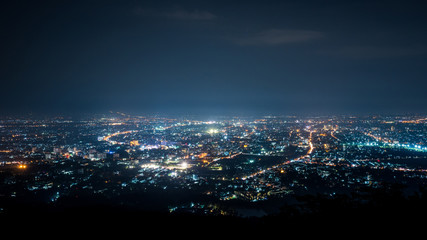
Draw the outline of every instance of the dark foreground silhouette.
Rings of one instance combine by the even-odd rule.
[[[119,206],[99,201],[85,204],[73,204],[69,202],[63,205],[35,204],[22,205],[15,202],[5,202],[0,217],[3,228],[8,230],[7,226],[40,229],[75,229],[71,232],[87,230],[94,231],[107,235],[111,229],[135,231],[140,228],[146,231],[157,229],[161,232],[176,231],[182,233],[182,231],[194,231],[198,229],[209,229],[209,231],[223,231],[227,230],[238,231],[250,235],[251,231],[258,231],[269,232],[273,231],[300,232],[317,229],[322,231],[328,230],[349,230],[357,232],[364,230],[380,229],[387,232],[399,230],[416,232],[422,230],[425,223],[427,196],[426,188],[408,196],[403,193],[402,188],[396,186],[377,189],[366,188],[348,195],[336,195],[332,197],[324,195],[307,195],[297,197],[298,202],[293,204],[284,204],[279,213],[262,217],[210,216],[185,212],[175,213],[142,210],[127,206]]]

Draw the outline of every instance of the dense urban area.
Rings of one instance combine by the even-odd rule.
[[[276,214],[282,211],[284,205],[291,206],[301,201],[300,196],[321,196],[326,199],[333,199],[339,196],[361,196],[366,191],[399,187],[404,196],[413,196],[425,191],[427,180],[427,118],[422,116],[365,116],[304,117],[292,116],[231,117],[200,118],[193,116],[168,117],[160,116],[136,116],[112,112],[108,114],[77,118],[69,117],[3,117],[0,122],[0,215],[35,206],[60,207],[104,205],[171,214],[180,213],[219,216],[259,217]]]

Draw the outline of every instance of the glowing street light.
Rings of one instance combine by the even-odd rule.
[[[219,130],[217,129],[209,129],[207,132],[210,134],[215,134],[219,132]]]
[[[188,163],[186,162],[182,162],[181,165],[182,170],[183,169],[187,169],[188,167]]]

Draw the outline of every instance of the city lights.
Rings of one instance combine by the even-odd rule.
[[[23,164],[19,164],[18,167],[20,169],[26,169],[27,167],[27,165]]]
[[[183,162],[182,164],[181,162],[181,168],[183,169],[187,169],[188,167],[188,163],[187,162]]]
[[[421,235],[427,206],[427,0],[399,1],[370,0],[366,1],[214,1],[151,0],[113,1],[46,1],[21,0],[1,2],[0,75],[2,90],[0,96],[0,227],[13,233],[9,225],[29,233],[69,233],[79,231],[78,237],[92,236],[85,231],[95,230],[96,236],[131,233],[159,229],[162,237],[164,232],[187,235],[190,231],[222,234],[235,233],[240,237],[271,234],[301,237],[307,233],[337,235],[357,233],[361,230],[378,230],[381,234],[399,232]]]
[[[5,196],[25,195],[50,190],[49,203],[54,203],[81,191],[120,198],[121,193],[161,192],[172,191],[178,192],[193,191],[201,196],[208,196],[219,205],[229,201],[260,202],[319,191],[317,186],[322,185],[321,193],[331,194],[339,191],[352,191],[365,187],[377,188],[392,180],[416,185],[425,181],[427,152],[427,126],[425,121],[400,122],[398,117],[394,120],[377,118],[298,118],[294,117],[244,118],[226,118],[222,121],[208,122],[186,119],[135,117],[126,116],[125,118],[118,117],[69,122],[55,122],[35,120],[17,121],[9,127],[0,128],[3,141],[0,166],[2,174],[8,172],[11,166],[19,171],[2,181]],[[174,213],[184,208],[199,211],[229,214],[223,209],[217,211],[202,202],[168,206]],[[61,131],[66,127],[75,131]],[[1,126],[9,126],[4,122],[0,122]],[[394,124],[394,128],[389,127],[390,122]],[[70,133],[79,132],[78,136]]]
[[[219,130],[217,129],[209,129],[207,132],[210,134],[215,134],[219,132]]]

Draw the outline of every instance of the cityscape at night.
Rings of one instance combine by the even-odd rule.
[[[64,234],[89,229],[107,235],[114,229],[124,232],[159,229],[172,233],[185,233],[200,230],[225,234],[228,229],[240,234],[252,234],[252,230],[261,230],[265,233],[320,232],[338,233],[340,229],[348,235],[370,229],[380,232],[420,232],[427,212],[427,2],[416,0],[362,0],[358,1],[268,0],[229,1],[221,0],[146,0],[40,1],[18,0],[1,4],[0,17],[0,221],[1,229],[32,227],[45,230],[65,228]],[[100,222],[103,228],[93,227]]]
[[[38,119],[24,118],[2,118],[0,124],[1,135],[0,192],[2,213],[13,212],[34,204],[54,208],[78,205],[106,204],[118,207],[130,207],[140,211],[153,211],[215,216],[262,217],[279,213],[284,204],[298,204],[298,197],[308,195],[319,195],[330,198],[372,190],[386,189],[393,185],[402,185],[402,194],[408,196],[422,193],[427,182],[427,118],[419,116],[399,116],[395,117],[373,116],[364,117],[346,116],[322,117],[264,116],[260,118],[246,117],[218,117],[213,121],[187,117],[134,116],[121,113],[111,113],[78,120],[62,117]],[[14,209],[19,202],[19,209]]]

